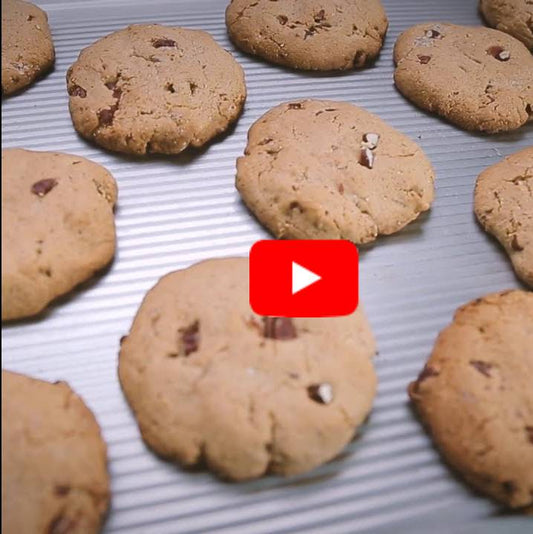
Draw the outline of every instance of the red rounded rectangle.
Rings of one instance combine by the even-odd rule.
[[[249,268],[250,304],[255,313],[266,316],[303,317],[319,317],[348,315],[356,310],[358,303],[358,251],[353,243],[343,240],[263,240],[256,243],[251,247]]]

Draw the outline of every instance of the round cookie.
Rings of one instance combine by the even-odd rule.
[[[12,372],[2,370],[2,533],[90,534],[99,532],[109,504],[109,478],[106,465],[107,459],[106,446],[101,436],[100,429],[92,413],[77,394],[64,382],[50,383]]]
[[[484,27],[471,27],[429,22],[411,27],[399,36],[394,49],[394,58],[396,65],[394,76],[396,86],[403,95],[421,108],[441,116],[464,129],[493,133],[517,129],[533,118],[533,57],[524,45],[512,37],[502,32]]]
[[[424,211],[429,209],[434,197],[434,174],[430,163],[417,144],[376,116],[349,103],[329,101],[308,100],[281,104],[263,115],[250,129],[244,157],[238,158],[236,185],[245,203],[256,216],[276,237],[294,239],[346,239],[356,243],[372,242],[379,234],[391,234],[398,231]]]
[[[259,56],[269,61],[296,69],[315,70],[343,70],[364,66],[379,54],[388,26],[386,14],[379,0],[328,0],[324,1],[310,0],[282,0],[275,2],[268,0],[232,0],[226,11],[226,24],[231,40],[245,52]]]
[[[495,236],[505,249],[511,260],[516,273],[525,283],[533,288],[533,147],[528,147],[506,158],[482,172],[477,179],[474,198],[474,211],[480,223],[486,231]]]
[[[84,158],[72,155],[48,152],[37,152],[20,149],[7,149],[2,151],[2,320],[18,319],[38,314],[55,298],[66,293],[107,265],[115,254],[115,230],[113,209],[118,194],[114,179],[105,168]]]
[[[533,2],[530,0],[480,0],[479,6],[480,10],[488,25],[511,35],[521,41],[533,52]]]
[[[441,332],[426,366],[416,381],[409,385],[409,394],[421,418],[446,461],[462,475],[476,489],[513,508],[533,506],[533,359],[533,293],[515,290],[485,296],[458,309],[451,325]]]
[[[124,392],[134,412],[144,439],[158,454],[187,466],[204,463],[221,477],[234,480],[250,479],[269,473],[290,475],[307,471],[335,457],[351,439],[370,411],[376,388],[376,379],[371,359],[375,352],[375,345],[369,325],[361,309],[346,317],[305,319],[262,317],[253,314],[248,301],[248,260],[244,258],[208,260],[163,277],[145,297],[127,337],[122,339],[119,363],[119,377]]]
[[[243,108],[246,92],[243,70],[228,52],[221,48],[207,32],[155,25],[133,25],[104,37],[82,51],[78,59],[67,72],[70,111],[75,129],[84,137],[110,150],[126,153],[142,155],[150,153],[177,154],[189,146],[200,147],[218,134],[226,130],[237,118]]]
[[[31,3],[18,0],[2,0],[2,63],[1,86],[3,95],[9,95],[33,83],[35,79],[46,72],[52,67],[55,57],[54,48],[46,13]]]

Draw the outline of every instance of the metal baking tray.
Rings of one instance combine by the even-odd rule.
[[[418,110],[394,90],[392,48],[399,33],[411,25],[430,20],[481,25],[476,0],[383,0],[391,23],[380,58],[372,68],[335,75],[298,73],[240,54],[228,40],[223,20],[227,0],[42,0],[38,2],[48,13],[57,52],[55,70],[27,91],[2,101],[2,146],[69,152],[87,157],[109,168],[120,186],[117,215],[118,253],[110,270],[53,306],[43,318],[3,326],[3,367],[49,380],[66,379],[94,410],[109,446],[109,465],[112,477],[112,506],[104,532],[153,533],[305,533],[400,532],[532,532],[533,519],[507,515],[493,502],[470,491],[442,462],[409,407],[405,388],[421,368],[439,331],[449,322],[456,307],[485,293],[520,286],[501,247],[477,227],[472,210],[473,185],[480,171],[509,154],[533,143],[533,123],[511,134],[491,136],[469,134]],[[232,484],[221,482],[207,472],[185,472],[147,451],[119,387],[116,370],[119,339],[127,331],[144,294],[163,274],[214,256],[246,255],[254,241],[268,236],[242,204],[234,187],[235,161],[245,147],[247,130],[253,121],[278,102],[305,97],[346,100],[364,107],[419,142],[437,169],[436,198],[433,209],[398,234],[361,249],[361,297],[380,346],[375,362],[379,378],[379,390],[371,417],[362,434],[337,459],[305,475],[288,479],[269,477],[248,483]],[[206,30],[244,66],[249,91],[245,112],[233,130],[202,151],[165,158],[135,159],[109,153],[84,141],[75,134],[68,112],[65,73],[83,46],[130,23],[154,22]]]

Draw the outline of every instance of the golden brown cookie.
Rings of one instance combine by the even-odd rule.
[[[78,156],[48,152],[37,152],[20,149],[7,149],[2,151],[2,321],[31,316],[40,312],[55,298],[66,293],[104,267],[112,260],[115,250],[115,229],[113,209],[117,198],[116,184],[110,173],[100,165]]]
[[[474,210],[479,221],[485,230],[496,237],[505,249],[511,260],[516,273],[525,283],[533,288],[533,147],[529,147],[505,158],[500,162],[488,168],[479,175],[476,184],[474,200]]]
[[[305,319],[261,317],[254,314],[249,306],[247,258],[209,260],[163,277],[145,297],[127,337],[122,340],[119,362],[119,376],[122,387],[136,418],[145,441],[159,454],[186,466],[204,463],[220,476],[234,480],[250,479],[269,473],[290,475],[307,471],[335,457],[352,438],[369,413],[376,390],[376,378],[372,363],[375,345],[369,325],[361,309],[346,317]]]
[[[40,533],[53,534],[91,534],[98,533],[109,504],[109,478],[106,465],[107,459],[106,446],[101,436],[100,429],[92,413],[77,394],[64,381],[53,384],[8,371],[2,371],[2,532],[6,534]]]
[[[55,53],[46,13],[31,3],[18,0],[2,0],[2,77],[1,86],[3,95],[9,95],[33,83],[35,79],[50,69],[54,61]]]
[[[282,0],[274,2],[270,0],[232,0],[226,11],[226,25],[231,39],[240,48],[246,52],[260,56],[272,62],[297,69],[314,70],[343,70],[355,67],[362,67],[377,56],[382,46],[388,26],[386,14],[379,0]]]
[[[480,0],[479,6],[480,10],[488,25],[511,35],[524,43],[533,52],[533,0]]]
[[[428,362],[416,381],[409,386],[409,395],[443,457],[476,489],[513,508],[532,507],[533,500],[533,293],[522,291],[509,291],[485,296],[461,307],[455,314],[452,324],[440,333]]]
[[[523,44],[506,33],[488,28],[461,26],[444,23],[430,22],[414,26],[402,33],[395,44],[394,55],[396,66],[394,77],[396,86],[404,96],[423,109],[441,116],[464,129],[493,133],[517,129],[533,118],[533,57]]]
[[[244,156],[238,159],[236,185],[245,203],[254,214],[276,237],[292,239],[346,239],[356,243],[365,243],[375,240],[379,235],[396,233],[430,207],[434,194],[434,173],[430,162],[416,143],[374,115],[347,102],[309,100],[282,104],[272,109],[255,122],[250,129]]]
[[[153,24],[149,25],[133,25],[104,37],[82,51],[78,59],[67,72],[67,82],[70,99],[69,106],[74,126],[82,136],[110,150],[141,155],[150,153],[177,154],[189,146],[200,147],[225,130],[236,120],[242,110],[246,95],[243,70],[228,52],[221,48],[207,32]]]

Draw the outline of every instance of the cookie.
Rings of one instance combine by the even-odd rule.
[[[479,7],[482,14],[488,25],[511,35],[522,42],[533,52],[533,2],[530,0],[480,0]]]
[[[287,0],[276,2],[269,0],[232,0],[226,11],[226,24],[230,38],[242,51],[259,56],[271,62],[292,68],[308,70],[344,70],[364,66],[379,54],[388,26],[386,14],[379,0],[329,0],[318,2],[314,0]]]
[[[263,115],[250,129],[244,157],[238,158],[236,185],[246,205],[255,215],[276,237],[294,239],[346,239],[356,243],[368,243],[381,234],[391,234],[398,231],[430,207],[434,194],[434,174],[430,163],[419,147],[411,140],[372,114],[349,103],[329,101],[308,100],[281,104]]]
[[[482,172],[477,179],[474,198],[474,210],[477,218],[484,229],[489,233],[495,236],[505,249],[511,260],[516,273],[525,283],[533,288],[533,147],[528,147],[506,158]]]
[[[446,461],[464,477],[473,487],[512,508],[533,506],[533,349],[533,293],[515,290],[488,295],[461,307],[455,314],[452,324],[440,333],[428,362],[416,381],[409,385],[409,395],[416,409]]]
[[[236,120],[242,110],[246,95],[246,90],[243,70],[228,52],[221,48],[207,32],[152,24],[154,25],[133,25],[102,38],[81,52],[78,59],[67,72],[69,107],[75,129],[84,137],[110,150],[126,153],[142,155],[150,153],[177,154],[189,146],[200,147],[225,130]]]
[[[55,298],[66,293],[107,265],[115,254],[115,230],[113,209],[118,194],[115,181],[108,171],[97,164],[78,156],[48,152],[37,152],[20,149],[7,149],[2,151],[2,320],[18,319],[38,314]]]
[[[54,63],[55,53],[46,13],[31,3],[18,0],[2,0],[2,63],[1,86],[3,95],[8,95],[30,85],[40,76],[50,69]]]
[[[109,478],[106,465],[107,459],[106,446],[101,436],[100,429],[92,413],[79,396],[64,382],[50,383],[12,372],[2,371],[2,532],[7,533],[89,534],[98,532],[109,504]]]
[[[376,379],[371,359],[375,352],[375,343],[366,319],[360,310],[349,316],[335,318],[295,319],[256,316],[250,309],[248,297],[248,260],[244,258],[208,260],[163,277],[144,299],[127,337],[122,339],[119,362],[119,379],[146,442],[158,454],[187,466],[205,464],[221,477],[234,480],[251,479],[269,473],[290,475],[307,471],[335,457],[351,439],[370,411],[376,388]]]
[[[402,33],[395,44],[394,55],[396,66],[394,77],[396,86],[403,95],[421,108],[439,115],[466,130],[493,133],[517,129],[533,118],[533,57],[524,45],[509,35],[489,28],[460,26],[444,23],[427,23],[414,26]]]

